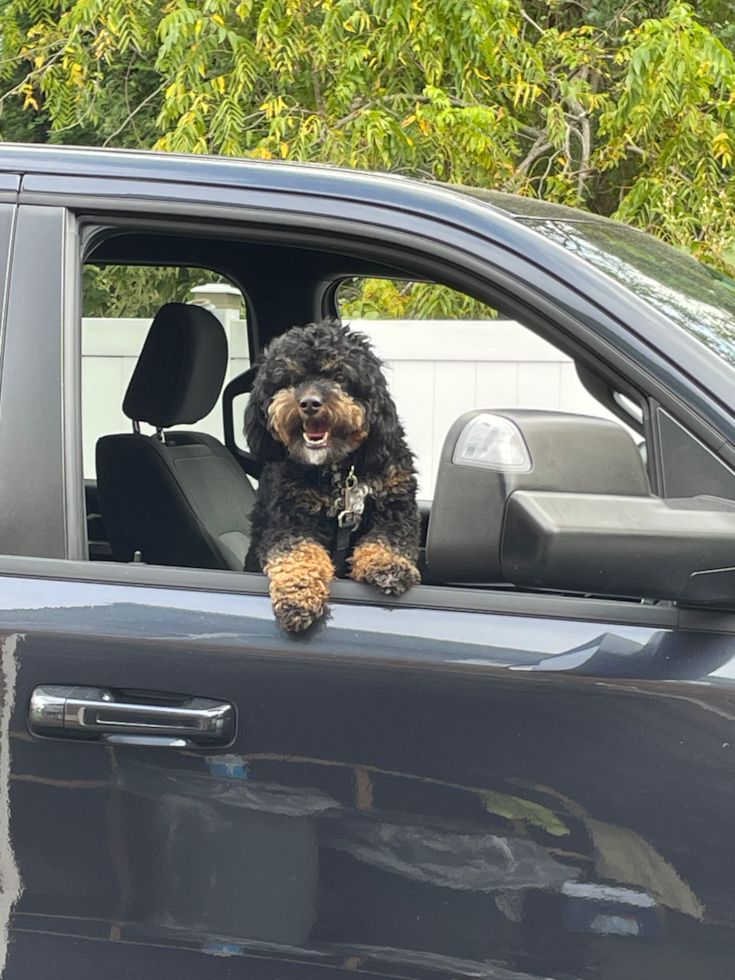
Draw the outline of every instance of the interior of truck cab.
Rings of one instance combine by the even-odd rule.
[[[563,556],[541,558],[536,534],[557,541],[574,540],[574,522],[552,527],[539,494],[580,494],[628,502],[617,519],[634,521],[640,501],[707,493],[735,500],[735,475],[673,417],[658,427],[659,457],[650,452],[651,427],[646,399],[633,385],[550,324],[525,323],[497,297],[469,295],[407,261],[404,267],[362,256],[357,246],[340,251],[304,245],[208,237],[190,232],[110,229],[93,239],[86,251],[82,321],[84,461],[89,559],[242,572],[250,541],[249,516],[255,500],[261,464],[250,452],[242,433],[243,410],[254,380],[258,355],[273,338],[294,325],[336,316],[369,336],[382,362],[417,465],[422,526],[420,569],[424,584],[591,592],[588,584],[577,584],[571,568],[580,561],[579,545]],[[664,486],[660,453],[666,458],[685,454],[692,466],[669,468]],[[626,597],[625,584],[613,576],[602,592]],[[511,496],[517,542],[507,540]]]

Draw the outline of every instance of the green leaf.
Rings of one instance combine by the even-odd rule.
[[[531,801],[518,797],[481,789],[478,793],[487,811],[510,820],[522,820],[539,827],[551,835],[559,837],[569,835],[570,830],[557,816],[551,809]]]

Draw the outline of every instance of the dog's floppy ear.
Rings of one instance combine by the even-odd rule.
[[[273,437],[268,429],[262,398],[255,387],[250,396],[244,415],[244,433],[248,444],[249,450],[256,460],[265,462],[278,461],[284,458],[285,452],[285,447]]]

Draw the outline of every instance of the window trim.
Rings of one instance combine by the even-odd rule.
[[[71,560],[84,560],[88,555],[88,546],[83,468],[82,406],[81,401],[82,377],[82,270],[78,223],[72,213],[66,210],[62,238],[62,322],[64,326],[62,336],[62,428],[64,443],[63,461],[64,465],[64,518],[67,558]]]
[[[330,602],[351,605],[376,605],[388,608],[425,608],[456,611],[492,613],[527,618],[559,619],[672,629],[677,627],[682,610],[670,603],[657,604],[623,600],[521,592],[511,589],[475,589],[458,586],[417,585],[401,596],[388,596],[377,593],[369,586],[346,580],[337,580],[331,583]],[[0,576],[23,578],[72,581],[251,596],[268,596],[269,581],[264,574],[129,563],[99,562],[0,555]],[[717,618],[720,633],[723,621],[730,621],[730,628],[735,634],[735,613],[702,610],[703,622],[711,615]]]
[[[15,553],[67,557],[67,536],[66,441],[63,426],[64,374],[63,346],[70,318],[64,311],[63,244],[67,210],[59,205],[34,207],[19,206],[15,215],[9,285],[5,307],[2,349],[2,388],[0,392],[0,412],[2,416],[0,435],[4,465],[11,467],[12,479],[3,483],[2,510],[8,517],[3,535],[3,548]],[[83,507],[83,496],[75,500]],[[38,269],[44,270],[39,280]]]
[[[433,278],[503,310],[573,357],[591,365],[621,391],[645,402],[656,396],[688,430],[697,435],[716,453],[726,440],[686,404],[605,337],[611,317],[590,305],[600,332],[584,322],[586,317],[539,293],[509,270],[524,260],[500,248],[505,260],[502,266],[467,255],[454,244],[444,244],[380,226],[330,218],[327,227],[319,214],[304,222],[304,215],[292,214],[293,226],[285,230],[283,212],[256,212],[242,206],[229,209],[231,217],[226,226],[213,219],[205,225],[194,221],[195,204],[191,206],[183,221],[172,220],[166,206],[152,218],[150,200],[139,217],[132,217],[129,206],[125,216],[77,211],[77,225],[84,252],[107,231],[170,232],[201,237],[208,227],[216,238],[235,236],[252,240],[331,250],[346,243],[355,256],[375,258]],[[387,600],[368,590],[361,594],[353,582],[334,582],[333,598],[337,601],[426,606],[433,608],[464,608],[470,594],[473,598],[469,607],[518,615],[540,615],[538,603],[543,602],[544,616],[604,621],[602,602],[610,616],[624,616],[621,621],[637,623],[663,608],[620,601],[550,595],[529,597],[500,590],[483,592],[452,587],[418,586],[399,600]],[[92,569],[84,579],[133,582],[171,588],[212,588],[199,579],[203,571],[162,566],[144,571],[127,566],[95,562],[82,558],[80,563]],[[216,585],[220,591],[260,595],[266,591],[266,578],[238,572],[205,572],[227,576]],[[68,466],[82,466],[73,446],[65,457]],[[651,361],[665,363],[656,352],[644,345]],[[79,276],[85,256],[78,248],[76,260]],[[84,514],[84,487],[80,479],[82,508]],[[325,285],[323,304],[333,284]],[[80,332],[81,318],[71,329]],[[69,329],[68,309],[64,328]],[[478,594],[484,597],[477,607]]]

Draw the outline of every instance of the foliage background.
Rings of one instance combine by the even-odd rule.
[[[0,13],[0,139],[117,146],[332,163],[535,195],[623,219],[727,270],[735,261],[735,24],[728,0],[703,0],[694,7],[676,0],[178,0],[5,0]]]

